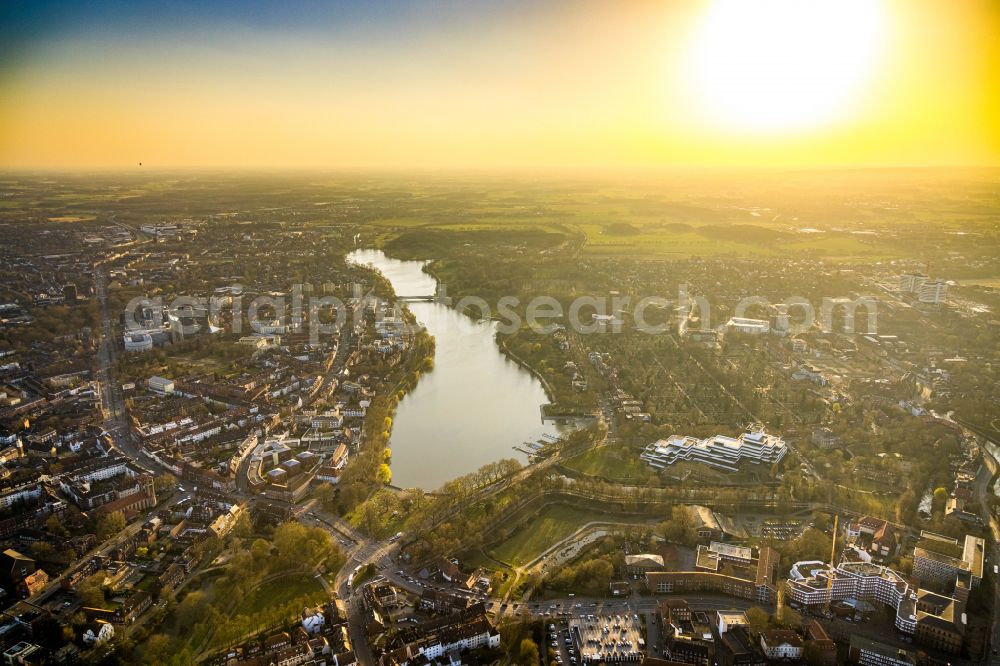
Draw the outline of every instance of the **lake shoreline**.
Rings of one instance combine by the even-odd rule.
[[[526,457],[515,448],[548,436],[559,436],[558,423],[544,418],[546,405],[551,402],[552,388],[535,370],[506,350],[496,336],[495,324],[476,318],[438,301],[414,301],[402,304],[435,341],[434,371],[422,376],[414,387],[400,400],[390,434],[394,485],[429,490],[491,462],[510,457],[526,462]],[[347,260],[374,268],[387,280],[396,296],[425,296],[437,293],[438,280],[427,268],[433,261],[402,260],[391,257],[378,248],[350,252]]]

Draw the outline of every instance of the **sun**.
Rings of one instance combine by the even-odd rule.
[[[885,18],[881,0],[713,0],[696,31],[686,68],[699,108],[712,123],[740,132],[775,133],[798,132],[834,123],[845,118],[859,102],[866,84],[870,82],[884,48]]]

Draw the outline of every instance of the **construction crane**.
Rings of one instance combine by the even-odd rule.
[[[835,521],[833,527],[830,560],[830,569],[827,575],[827,593],[825,596],[824,616],[830,613],[830,604],[832,593],[833,577],[833,571],[836,565],[836,549],[839,521],[839,514],[835,514]]]

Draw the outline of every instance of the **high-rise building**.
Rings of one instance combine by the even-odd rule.
[[[928,278],[926,275],[918,273],[903,273],[900,277],[900,292],[911,293],[918,291],[920,287]]]
[[[918,300],[923,303],[931,303],[936,304],[946,301],[947,287],[947,283],[940,279],[927,280],[922,283],[917,291]]]

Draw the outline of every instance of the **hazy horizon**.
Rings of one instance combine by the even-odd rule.
[[[899,0],[796,3],[792,0],[597,3],[593,2],[419,3],[400,0],[377,5],[301,3],[281,8],[263,3],[161,4],[149,2],[41,3],[6,7],[0,26],[0,169],[202,169],[517,170],[707,168],[1000,166],[1000,8],[986,0],[952,3],[916,3]]]

